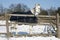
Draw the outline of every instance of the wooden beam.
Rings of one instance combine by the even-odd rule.
[[[0,25],[1,26],[7,26],[5,25]]]
[[[19,25],[25,24],[28,25],[36,25],[38,23],[28,23],[20,22],[15,23]],[[14,23],[9,23],[12,24],[16,24]]]
[[[22,24],[31,25],[38,25],[36,24],[40,25],[44,25],[50,22],[45,22],[47,21],[43,22],[45,21],[38,23],[30,23],[18,22],[15,24],[22,25]],[[16,23],[8,23],[10,24],[14,24]]]
[[[23,37],[29,36],[27,37],[38,36],[49,36],[49,34],[32,34],[22,35],[18,34],[14,36],[20,37],[25,36]]]
[[[7,40],[9,40],[9,28],[8,17],[9,19],[8,15],[5,14],[6,23],[6,27],[7,35]]]
[[[49,19],[54,20],[56,20],[56,18],[52,18],[46,17],[48,18],[44,17],[40,17],[40,19],[45,20],[51,20]]]
[[[1,34],[8,34],[6,33],[0,33]]]
[[[31,15],[27,14],[29,15],[23,14],[8,14],[6,15],[13,16],[29,16],[33,17],[35,15]]]
[[[60,32],[59,21],[59,13],[57,13],[56,17],[56,21],[57,33],[57,37],[60,38]]]
[[[29,15],[23,14],[8,14],[6,15],[13,16],[27,16],[34,17],[34,15],[31,15],[27,14]],[[57,18],[55,16],[51,16],[45,15],[39,15],[35,17],[43,17],[46,18],[44,17],[50,18],[48,17],[53,18]]]
[[[0,25],[0,28],[2,26],[6,27],[6,25]],[[9,25],[10,26],[11,26],[10,22]]]
[[[43,15],[39,15],[36,17],[43,18],[57,18],[55,16]]]

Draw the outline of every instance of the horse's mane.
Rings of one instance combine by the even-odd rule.
[[[11,14],[32,14],[32,12],[30,11],[26,11],[28,12],[14,12]]]

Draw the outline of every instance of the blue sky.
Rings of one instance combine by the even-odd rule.
[[[39,3],[40,4],[42,8],[47,9],[49,9],[51,7],[57,7],[55,8],[60,7],[60,0],[0,0],[0,4],[3,4],[4,7],[7,7],[11,4],[16,4],[21,3],[26,5],[30,8],[32,9],[36,3]]]

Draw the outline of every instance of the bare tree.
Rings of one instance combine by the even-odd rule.
[[[9,13],[14,12],[25,12],[30,10],[26,5],[22,4],[11,4],[9,7],[8,12],[11,12]]]
[[[47,10],[46,10],[42,8],[40,9],[41,11],[40,15],[48,15],[48,14]]]
[[[60,16],[60,7],[58,7],[57,12],[57,14],[58,12]]]
[[[0,5],[0,14],[3,14],[3,7],[4,6]]]
[[[52,7],[46,11],[51,15],[56,15],[56,8],[55,7]]]

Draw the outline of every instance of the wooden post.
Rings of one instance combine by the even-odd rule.
[[[9,19],[8,15],[5,14],[6,24],[7,35],[7,39],[9,40],[9,34],[10,36],[9,32],[9,28],[8,17]]]
[[[59,21],[59,13],[57,13],[56,17],[56,21],[57,33],[57,37],[60,38],[60,32]]]

